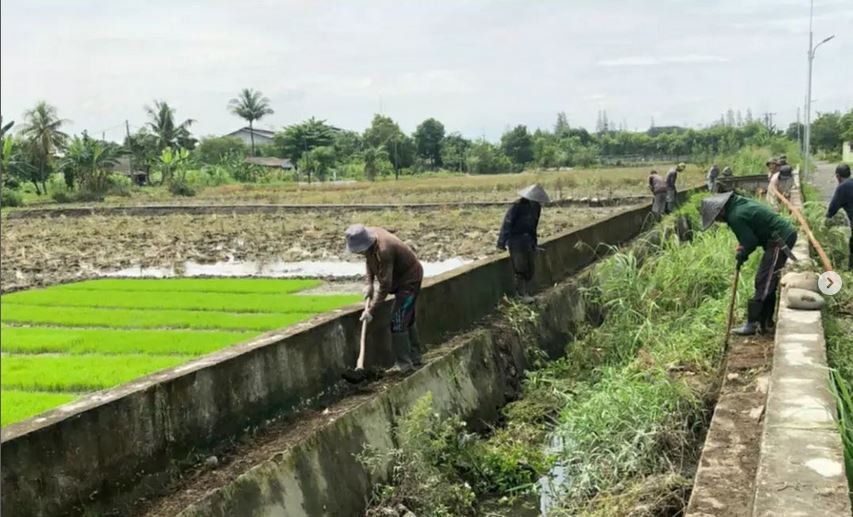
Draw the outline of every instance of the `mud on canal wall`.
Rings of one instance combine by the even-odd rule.
[[[244,343],[110,390],[99,392],[30,420],[8,426],[2,430],[2,505],[6,516],[71,515],[119,507],[159,491],[179,472],[178,461],[201,453],[272,416],[291,413],[324,397],[333,397],[340,385],[341,374],[355,363],[360,328],[358,307],[351,307]],[[493,310],[505,293],[512,292],[513,280],[508,256],[473,263],[425,283],[417,314],[423,340],[427,346],[442,342],[449,335],[470,326]],[[615,245],[633,239],[648,222],[649,205],[623,211],[613,217],[543,242],[545,250],[537,256],[537,286],[549,286],[591,263],[604,250],[601,245]],[[391,356],[387,327],[391,302],[387,301],[368,335],[368,364],[385,364]],[[503,402],[484,392],[483,398],[470,401],[482,411],[495,411]],[[468,382],[486,385],[494,379],[482,372],[468,372]],[[427,376],[429,369],[405,382],[414,382]]]

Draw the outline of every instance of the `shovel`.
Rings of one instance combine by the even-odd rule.
[[[357,384],[362,382],[375,380],[381,377],[382,371],[375,369],[364,369],[364,360],[366,339],[367,327],[368,323],[365,319],[362,323],[360,338],[360,347],[355,369],[351,369],[344,372],[342,376],[348,383]],[[369,309],[370,299],[365,299],[365,310]]]
[[[733,280],[730,301],[728,309],[724,342],[724,355],[728,348],[730,334],[732,325],[734,309],[740,271],[740,265],[738,265],[735,270],[735,274]]]

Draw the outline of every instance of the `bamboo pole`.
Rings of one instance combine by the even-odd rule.
[[[799,222],[808,239],[817,252],[822,263],[825,271],[832,271],[833,269],[829,259],[823,248],[814,236],[806,220],[798,209],[783,195],[776,189],[769,185],[769,190],[783,203]]]

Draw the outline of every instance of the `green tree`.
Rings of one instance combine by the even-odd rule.
[[[168,147],[188,149],[190,150],[194,148],[196,141],[191,135],[189,128],[195,121],[192,119],[187,119],[179,124],[175,122],[175,111],[165,101],[155,100],[152,107],[146,106],[145,110],[149,117],[148,127],[157,138],[158,152]]]
[[[512,164],[509,158],[502,153],[497,147],[483,139],[481,139],[471,144],[466,153],[466,167],[469,172],[480,174],[503,173],[509,172],[512,168]]]
[[[82,137],[75,137],[68,146],[61,163],[61,168],[69,173],[79,186],[81,190],[97,194],[106,192],[108,185],[108,178],[117,164],[122,151],[118,145],[108,142],[101,141],[90,138],[84,133]]]
[[[452,133],[444,138],[442,142],[441,153],[442,163],[449,168],[461,172],[465,169],[465,158],[467,150],[471,143],[458,133]]]
[[[20,130],[21,136],[26,140],[34,162],[33,174],[30,179],[35,186],[37,194],[46,193],[46,181],[50,174],[52,165],[57,152],[63,149],[68,139],[68,135],[61,131],[61,127],[66,121],[58,117],[56,108],[41,100],[33,109],[27,111],[24,116],[25,121]]]
[[[234,137],[209,137],[201,139],[195,151],[200,161],[206,164],[218,164],[225,158],[231,156],[237,156],[241,159],[245,158],[249,151],[244,143],[241,139]]]
[[[401,169],[411,166],[414,162],[416,148],[413,140],[404,134],[392,118],[376,114],[373,119],[370,127],[365,130],[364,141],[366,147],[384,147],[391,162],[397,177]]]
[[[160,153],[158,137],[143,127],[136,132],[126,137],[124,143],[125,152],[130,156],[131,165],[134,170],[140,170],[149,173],[153,164],[158,160]]]
[[[363,145],[362,137],[358,132],[345,130],[335,132],[333,145],[337,159],[340,163],[348,162],[359,155],[362,149]]]
[[[334,148],[330,146],[321,146],[313,149],[303,154],[299,161],[298,169],[305,172],[308,176],[309,184],[314,176],[321,181],[325,180],[329,172],[334,166],[336,159]]]
[[[232,113],[248,121],[250,130],[251,150],[252,156],[256,156],[254,140],[253,123],[267,115],[275,113],[269,105],[271,101],[259,91],[251,89],[245,88],[240,92],[239,97],[229,100],[229,108]]]
[[[323,120],[317,120],[312,117],[301,123],[289,126],[274,136],[275,147],[280,157],[288,157],[296,164],[304,153],[308,152],[315,148],[334,145],[336,129],[329,125]]]
[[[418,156],[428,161],[432,167],[436,167],[441,166],[442,162],[441,149],[442,141],[445,136],[445,128],[439,121],[433,118],[429,118],[420,124],[417,128],[414,134],[414,140]]]
[[[501,148],[504,154],[515,164],[523,166],[533,160],[533,148],[531,136],[525,125],[518,125],[514,128],[506,133],[501,137]]]
[[[376,177],[386,166],[391,168],[391,165],[387,151],[383,146],[367,146],[362,152],[362,159],[365,165],[365,175],[369,181],[374,181]]]
[[[811,125],[811,146],[813,150],[822,150],[832,152],[837,152],[840,148],[842,141],[841,114],[838,112],[828,112],[824,113],[820,113]]]
[[[846,113],[846,114],[842,116],[840,121],[841,137],[842,141],[847,142],[853,141],[853,108]]]

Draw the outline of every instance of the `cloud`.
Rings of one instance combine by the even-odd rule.
[[[671,64],[697,64],[724,63],[730,60],[724,56],[689,54],[687,55],[654,57],[648,56],[638,56],[622,57],[613,59],[599,60],[596,64],[597,66],[606,67],[643,66],[657,66]]]

